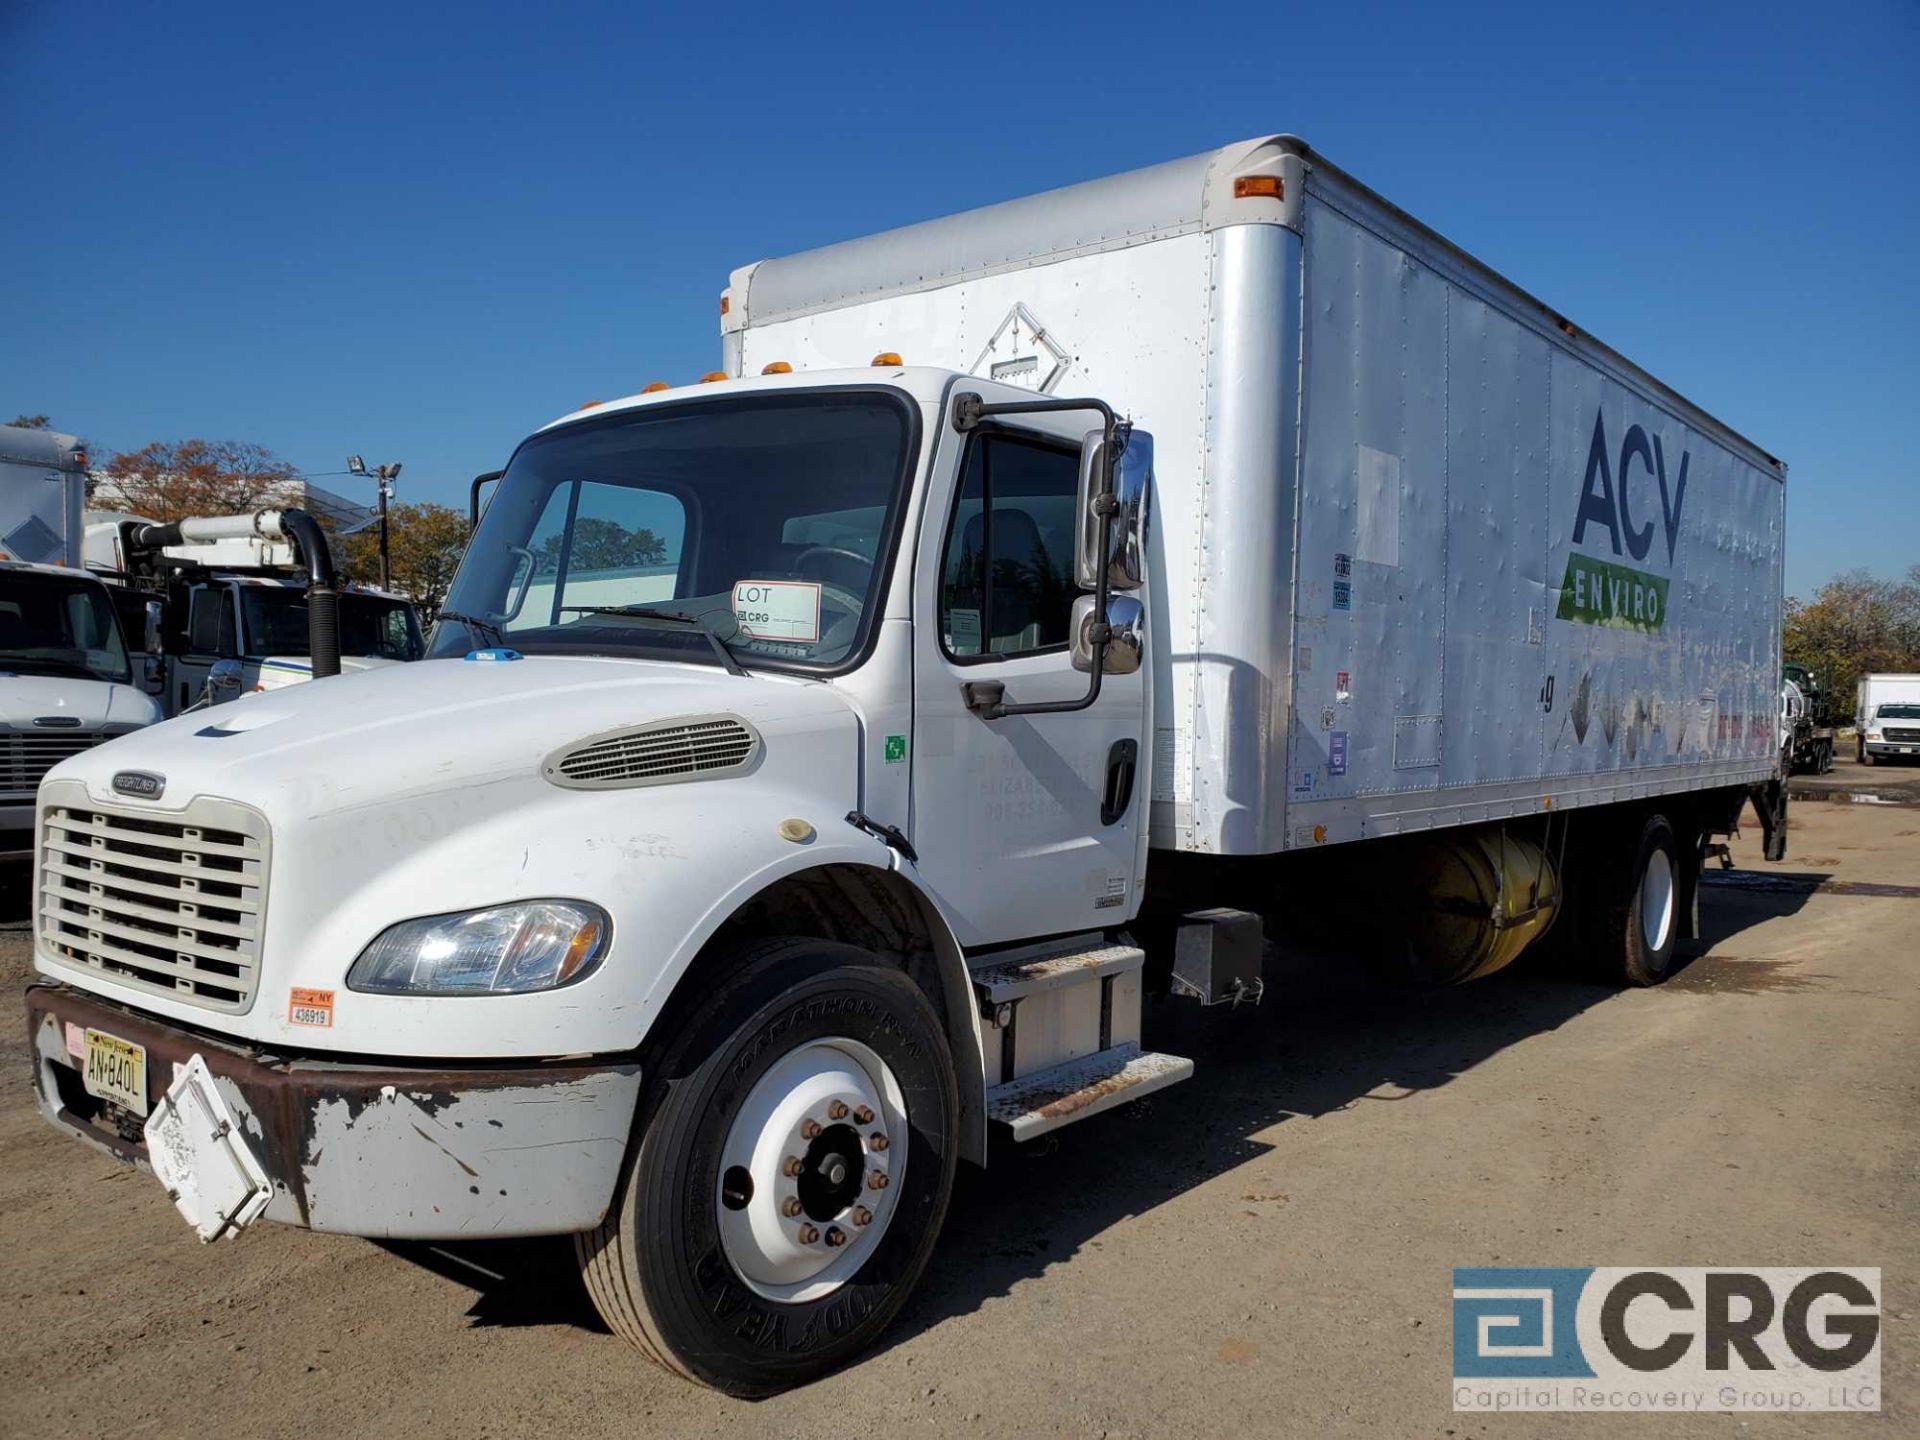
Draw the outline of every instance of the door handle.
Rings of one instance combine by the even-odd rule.
[[[1115,741],[1109,752],[1101,809],[1102,825],[1113,825],[1125,815],[1130,804],[1138,758],[1138,742],[1130,738]]]

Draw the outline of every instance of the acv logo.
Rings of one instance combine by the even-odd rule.
[[[1631,480],[1635,460],[1646,473],[1638,483],[1644,489],[1647,478],[1656,482],[1669,564],[1674,556],[1687,482],[1689,454],[1682,450],[1675,481],[1670,491],[1662,439],[1636,423],[1628,427],[1622,439],[1616,465],[1611,464],[1603,410],[1597,410],[1572,537],[1574,545],[1583,545],[1589,523],[1605,528],[1613,555],[1622,554],[1622,543],[1635,561],[1644,561],[1652,548],[1655,528],[1650,509],[1633,505]]]

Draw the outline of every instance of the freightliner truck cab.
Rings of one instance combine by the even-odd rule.
[[[230,1236],[257,1217],[392,1238],[574,1232],[589,1288],[612,1326],[681,1370],[737,1391],[777,1389],[859,1350],[898,1305],[928,1256],[960,1158],[983,1159],[990,1118],[1024,1138],[1185,1077],[1190,1062],[1140,1049],[1140,953],[1119,934],[1140,905],[1146,856],[1141,755],[1149,731],[1148,436],[1091,404],[890,362],[873,368],[713,383],[584,409],[525,441],[491,495],[425,659],[186,716],[52,775],[40,793],[42,888],[32,1006],[41,1105],[59,1126],[154,1167],[203,1236]]]

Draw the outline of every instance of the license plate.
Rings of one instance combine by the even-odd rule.
[[[110,1034],[89,1028],[85,1033],[83,1084],[88,1093],[121,1105],[141,1116],[147,1115],[149,1110],[146,1086],[146,1053],[143,1046],[126,1041]]]

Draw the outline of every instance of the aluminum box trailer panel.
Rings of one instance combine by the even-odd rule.
[[[1290,137],[1278,136],[744,268],[733,275],[721,324],[729,371],[748,375],[777,360],[805,369],[866,363],[878,350],[1058,395],[1099,394],[1155,435],[1153,842],[1164,848],[1248,855],[1674,791],[1761,782],[1774,773],[1785,478],[1781,463]]]
[[[88,457],[83,443],[75,437],[51,431],[0,425],[0,559],[77,568],[82,562],[82,512]]]

